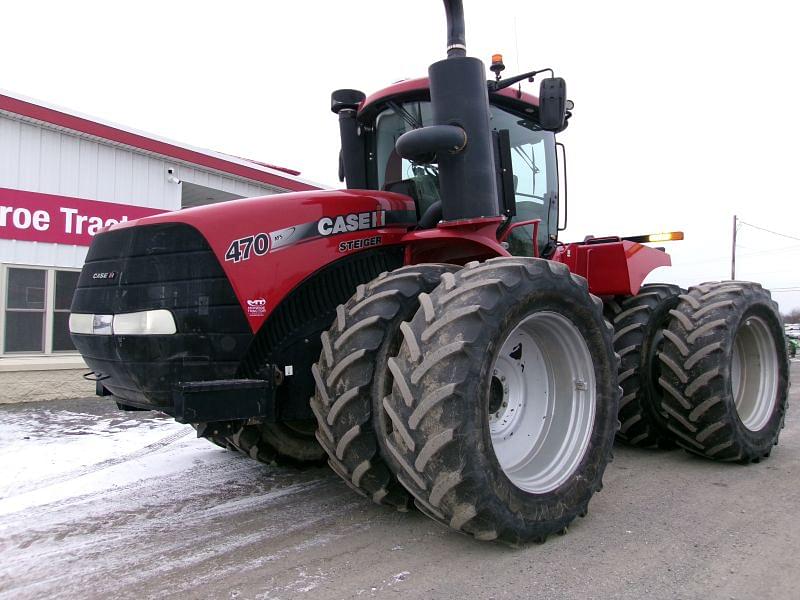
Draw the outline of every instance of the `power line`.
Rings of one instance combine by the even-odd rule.
[[[758,226],[752,224],[738,219],[738,222],[744,225],[748,225],[749,227],[775,235],[795,240],[800,241],[800,237],[798,237],[778,232],[774,231]]]
[[[800,250],[800,245],[792,245],[784,247],[758,251],[740,254],[739,256],[745,257],[750,256],[766,254],[777,252],[797,251]]]
[[[737,253],[737,258],[744,258],[780,252],[787,253],[800,252],[800,245],[793,245],[783,247],[752,252],[742,253]],[[705,264],[715,262],[730,261],[730,256],[718,256],[695,261],[674,263],[672,266],[677,267],[691,266]],[[742,246],[737,243],[737,248],[742,248]]]

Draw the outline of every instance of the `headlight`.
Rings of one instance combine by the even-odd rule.
[[[71,313],[69,319],[69,330],[71,333],[82,334],[94,334],[93,323],[95,315],[87,314]]]
[[[114,315],[99,315],[72,313],[69,317],[69,329],[71,333],[80,334],[109,335],[113,334],[124,335],[168,335],[175,334],[177,330],[173,315],[168,310],[161,309]]]
[[[176,333],[176,325],[173,317],[170,311],[162,309],[155,310],[115,315],[113,321],[113,333],[119,335],[159,335],[172,334]]]

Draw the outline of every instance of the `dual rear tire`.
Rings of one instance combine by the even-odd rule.
[[[783,342],[783,329],[777,305],[759,284],[736,281],[703,283],[684,292],[676,286],[661,284],[644,285],[637,296],[607,302],[606,312],[611,315],[615,328],[615,348],[621,356],[620,381],[624,391],[620,406],[620,439],[632,445],[670,447],[676,444],[693,453],[721,461],[756,462],[768,456],[782,429],[788,393],[788,362]]]
[[[664,331],[665,343],[659,358],[662,364],[659,382],[664,391],[662,407],[667,415],[667,426],[677,444],[690,452],[720,461],[757,462],[769,456],[783,428],[788,394],[788,361],[782,324],[777,305],[758,283],[726,281],[707,283],[690,288],[673,311],[669,327]]]
[[[673,436],[667,427],[667,417],[661,406],[663,391],[658,382],[661,364],[658,357],[664,341],[663,331],[672,319],[670,312],[678,306],[683,289],[675,285],[665,284],[648,284],[641,287],[637,295],[628,297],[617,297],[606,302],[605,313],[614,326],[614,347],[620,358],[619,383],[623,390],[619,408],[620,429],[617,436],[622,442],[632,446],[669,448],[674,447]]]

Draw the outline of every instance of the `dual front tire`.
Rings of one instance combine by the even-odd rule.
[[[219,423],[206,423],[194,425],[199,437],[203,437],[213,444],[224,449],[237,451],[257,461],[265,464],[301,467],[320,465],[324,463],[325,452],[317,442],[315,434],[317,427],[316,422],[304,420],[274,423],[223,422]]]
[[[397,352],[400,342],[399,330],[403,322],[412,318],[419,306],[419,295],[435,289],[442,275],[458,269],[454,265],[424,264],[405,267],[381,275],[370,283],[359,286],[354,296],[345,304],[338,307],[336,320],[330,329],[322,334],[322,351],[319,362],[311,368],[317,389],[310,403],[318,422],[317,440],[327,454],[329,466],[354,490],[378,503],[390,506],[402,511],[408,508],[410,495],[397,480],[379,450],[378,433],[382,428],[382,401],[391,389],[391,380],[386,361]]]
[[[585,280],[570,274],[565,266],[538,259],[510,258],[470,264],[461,270],[440,268],[436,281],[406,302],[407,316],[358,317],[356,307],[372,305],[377,312],[390,296],[397,271],[360,289],[353,300],[339,310],[340,320],[323,338],[323,354],[314,371],[318,389],[313,404],[319,423],[319,438],[334,468],[348,483],[372,499],[404,509],[409,492],[420,509],[436,520],[479,539],[499,539],[511,543],[543,540],[551,533],[562,532],[575,517],[586,513],[591,496],[601,487],[617,424],[616,358],[612,346],[612,329],[603,318],[601,301],[589,295]],[[382,322],[370,342],[356,340],[356,332],[365,331]],[[408,274],[430,266],[406,267]]]
[[[420,296],[421,307],[412,320],[401,327],[403,342],[397,356],[388,362],[393,376],[392,393],[384,399],[384,412],[389,418],[381,441],[391,466],[420,509],[439,522],[483,540],[498,539],[510,543],[544,540],[550,534],[563,531],[576,516],[586,513],[591,496],[602,487],[602,476],[610,457],[617,418],[616,358],[611,345],[611,329],[602,316],[602,303],[588,293],[585,280],[570,274],[564,265],[536,259],[497,259],[470,264],[456,273],[446,275],[432,294]]]

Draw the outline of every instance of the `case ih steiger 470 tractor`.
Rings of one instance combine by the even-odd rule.
[[[430,66],[428,78],[401,82],[368,97],[356,90],[339,90],[331,95],[341,134],[340,173],[348,189],[304,192],[227,202],[118,224],[95,236],[75,293],[70,324],[73,340],[97,378],[99,394],[112,395],[122,409],[158,409],[196,427],[199,435],[267,462],[328,463],[352,488],[376,502],[403,510],[412,503],[433,519],[482,540],[540,541],[586,513],[591,496],[600,489],[615,437],[637,446],[678,445],[696,454],[723,461],[758,462],[776,445],[786,409],[788,364],[782,322],[769,293],[758,284],[735,281],[704,283],[685,291],[673,285],[641,284],[652,269],[671,264],[667,253],[642,243],[680,236],[605,237],[564,244],[559,239],[559,174],[555,134],[565,129],[571,110],[562,78],[543,78],[538,99],[512,87],[539,71],[501,80],[502,59],[495,57],[490,80],[480,60],[466,56],[462,1],[445,0],[448,25],[447,58]]]

